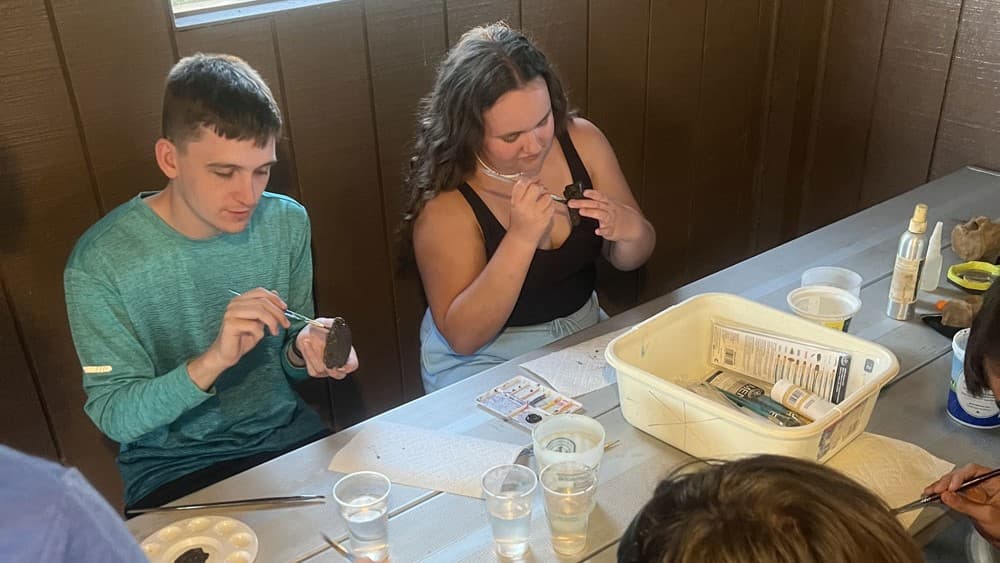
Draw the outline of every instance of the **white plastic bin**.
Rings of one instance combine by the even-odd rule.
[[[633,426],[693,456],[704,458],[727,459],[765,453],[793,456],[825,462],[865,429],[873,411],[880,388],[895,376],[899,368],[897,358],[886,348],[851,335],[830,329],[782,311],[731,294],[709,293],[697,296],[671,307],[632,328],[612,341],[606,349],[606,359],[617,371],[621,407],[625,419]],[[715,369],[710,360],[711,333],[714,322],[734,324],[851,353],[851,361],[845,397],[829,414],[803,426],[785,428],[752,418],[738,411],[689,391],[687,386],[704,380]]]

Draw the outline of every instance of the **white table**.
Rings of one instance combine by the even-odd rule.
[[[914,443],[934,454],[959,464],[976,461],[985,465],[1000,465],[1000,432],[964,428],[948,419],[944,410],[950,365],[950,342],[918,321],[899,322],[884,316],[897,239],[918,201],[930,205],[930,221],[945,221],[944,270],[958,259],[947,246],[952,226],[975,215],[1000,216],[1000,175],[969,167],[693,283],[540,350],[382,414],[376,419],[523,445],[531,441],[526,433],[472,406],[477,395],[517,374],[518,363],[643,320],[671,305],[703,292],[730,292],[785,310],[785,295],[799,284],[801,272],[816,265],[839,265],[857,271],[864,279],[861,311],[852,321],[850,333],[884,345],[896,354],[900,363],[900,374],[882,392],[868,430]],[[587,550],[574,560],[613,561],[618,538],[660,478],[691,457],[631,427],[622,417],[615,385],[582,397],[587,414],[603,422],[610,440],[621,439],[622,445],[607,452],[602,463],[598,506],[592,518]],[[396,485],[390,497],[390,549],[394,561],[494,561],[490,529],[481,500]],[[183,502],[202,502],[259,496],[327,493],[339,475],[325,470],[334,453],[357,433],[360,424],[188,496]],[[311,561],[344,561],[320,539],[320,530],[338,539],[348,535],[331,503],[252,511],[214,511],[240,518],[257,532],[260,542],[259,562]],[[533,526],[532,551],[535,561],[555,561],[539,501]],[[139,539],[186,514],[148,514],[128,521],[129,530]],[[918,540],[927,541],[942,526],[941,512],[925,511],[916,525]],[[943,279],[934,295],[921,294],[917,314],[929,312],[937,299],[960,294]]]

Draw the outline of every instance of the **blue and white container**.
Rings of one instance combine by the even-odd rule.
[[[947,413],[955,421],[969,427],[986,429],[1000,427],[1000,412],[993,393],[987,389],[981,397],[973,396],[968,390],[965,383],[964,364],[965,352],[970,330],[966,328],[955,334],[952,345],[953,349],[953,357],[947,405]]]

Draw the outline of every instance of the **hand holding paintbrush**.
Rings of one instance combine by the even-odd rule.
[[[924,498],[894,510],[897,513],[916,508],[938,501],[958,512],[969,516],[980,533],[994,545],[1000,544],[1000,478],[1000,469],[991,469],[980,465],[970,464],[945,475],[924,490]]]
[[[311,377],[331,377],[341,379],[358,367],[358,360],[352,345],[352,336],[350,328],[342,317],[314,319],[290,309],[280,300],[282,314],[289,319],[301,321],[306,323],[302,330],[297,334],[289,349],[289,361],[294,365],[306,368]],[[229,288],[228,293],[238,298],[244,295]],[[256,292],[271,293],[264,290],[252,290]],[[288,325],[286,320],[283,326]]]

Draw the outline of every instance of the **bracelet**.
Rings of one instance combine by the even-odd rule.
[[[290,345],[290,349],[295,358],[299,360],[303,365],[294,367],[304,367],[306,363],[304,356],[298,347],[296,342],[297,335],[291,339]]]

